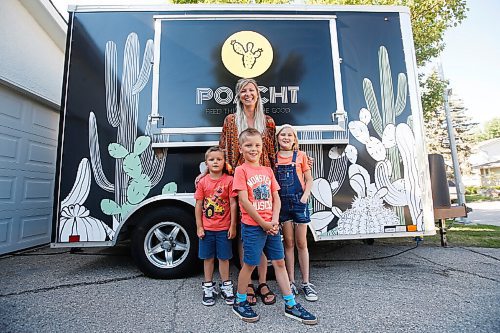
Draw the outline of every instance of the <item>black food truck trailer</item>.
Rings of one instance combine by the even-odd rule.
[[[240,78],[256,78],[266,111],[278,125],[289,123],[297,129],[302,150],[314,158],[310,232],[315,240],[372,239],[384,237],[414,237],[435,234],[431,190],[409,10],[405,7],[380,6],[236,5],[183,5],[83,6],[70,6],[58,151],[52,240],[51,247],[108,247],[130,238],[132,254],[138,266],[146,275],[159,278],[172,278],[188,274],[197,263],[197,242],[194,212],[194,180],[203,167],[204,153],[208,146],[217,145],[225,116],[235,111],[235,83]]]

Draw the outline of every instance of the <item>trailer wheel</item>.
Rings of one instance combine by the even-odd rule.
[[[187,275],[195,270],[195,266],[198,262],[197,257],[197,250],[198,246],[194,220],[194,216],[192,216],[181,209],[174,207],[170,207],[167,209],[156,209],[141,217],[142,223],[138,224],[133,233],[131,245],[132,255],[139,269],[147,276],[154,278],[168,279],[182,277]]]
[[[363,243],[367,244],[368,245],[373,245],[375,241],[373,238],[366,238],[368,239],[363,239]]]

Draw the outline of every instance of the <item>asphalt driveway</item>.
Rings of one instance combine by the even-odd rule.
[[[231,312],[231,308],[220,301],[212,308],[201,305],[201,272],[184,279],[163,281],[146,278],[135,267],[125,247],[98,250],[87,249],[81,254],[66,253],[64,249],[42,248],[22,256],[8,256],[0,259],[0,332],[7,332],[251,332],[326,332],[408,332],[413,331],[436,332],[500,332],[500,249],[469,248],[425,246],[425,242],[419,246],[399,246],[365,245],[360,242],[320,243],[311,245],[312,279],[320,293],[320,300],[310,304],[299,294],[299,301],[319,317],[319,325],[308,327],[285,317],[281,298],[275,305],[265,306],[259,302],[256,308],[262,319],[256,324],[245,324]],[[270,281],[271,288],[277,292],[276,281]],[[233,266],[232,277],[236,280],[237,273]],[[386,257],[378,260],[366,259]]]

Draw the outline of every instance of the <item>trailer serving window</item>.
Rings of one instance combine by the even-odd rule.
[[[337,33],[335,16],[259,15],[227,15],[167,15],[155,16],[155,27],[152,108],[150,119],[154,147],[207,146],[217,144],[224,118],[235,111],[237,94],[234,90],[235,82],[242,77],[256,79],[263,98],[265,113],[271,116],[278,126],[285,123],[293,124],[298,130],[301,143],[345,144],[348,140],[346,125],[347,121],[343,103]]]

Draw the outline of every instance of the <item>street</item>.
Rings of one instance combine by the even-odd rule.
[[[500,201],[493,201],[489,202],[474,202],[465,204],[474,210],[468,214],[468,218],[471,223],[493,225],[500,226]]]
[[[0,261],[0,332],[151,332],[155,331],[176,332],[286,332],[303,330],[314,332],[405,332],[418,330],[428,332],[500,332],[500,249],[438,247],[422,244],[416,248],[401,246],[366,245],[359,241],[310,244],[312,281],[318,288],[320,299],[314,303],[307,302],[301,293],[297,300],[319,317],[318,325],[309,327],[285,317],[283,313],[283,303],[280,295],[276,304],[265,307],[259,300],[256,310],[262,317],[256,324],[247,324],[238,319],[220,299],[214,307],[206,307],[201,304],[201,271],[188,278],[175,280],[155,280],[144,277],[134,265],[126,247],[103,249],[86,249],[80,254],[70,254],[67,249],[50,249],[46,247],[21,255],[2,257]],[[236,280],[238,271],[232,266],[232,279]],[[270,282],[271,289],[278,292],[275,280]],[[379,260],[365,259],[387,257]]]

